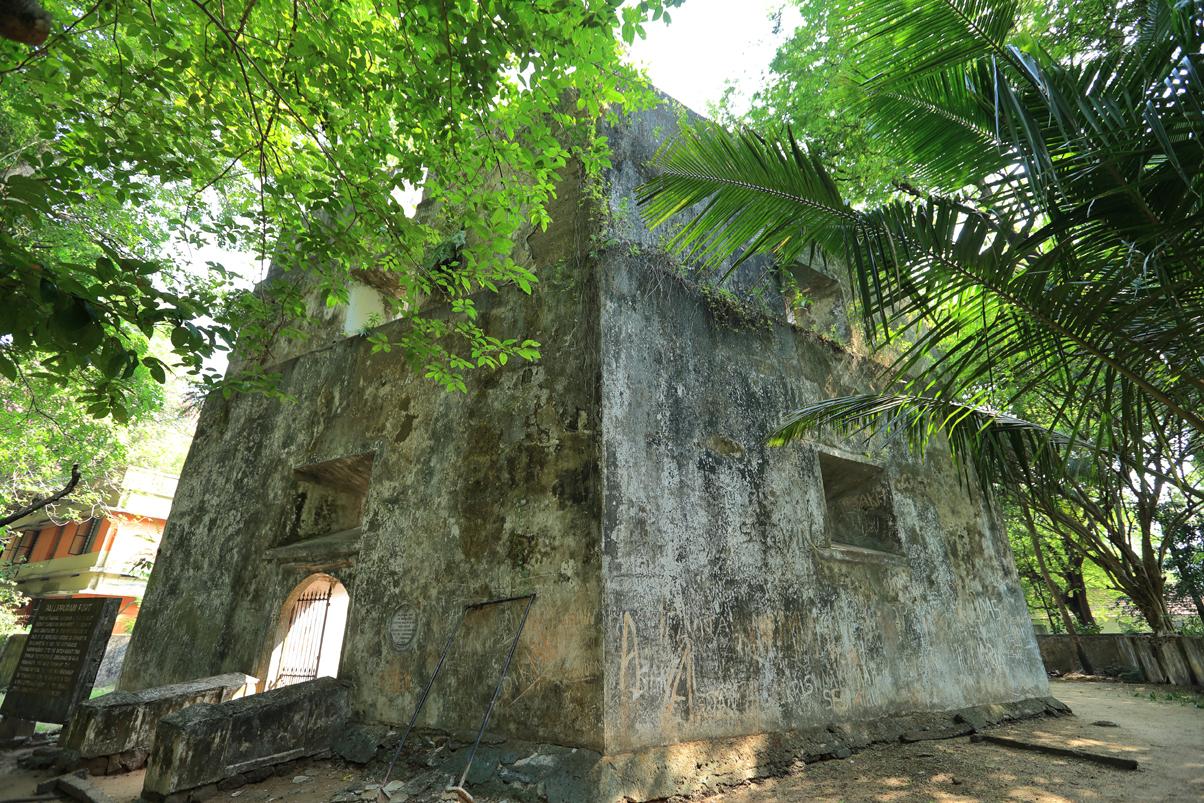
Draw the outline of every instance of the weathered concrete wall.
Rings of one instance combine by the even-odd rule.
[[[523,243],[540,269],[541,289],[532,300],[513,292],[507,307],[478,299],[487,331],[537,337],[544,344],[540,363],[471,374],[467,394],[447,394],[408,365],[400,351],[373,354],[364,338],[345,339],[284,363],[281,389],[296,401],[282,402],[256,397],[212,398],[205,404],[152,577],[124,671],[121,688],[135,689],[229,671],[266,675],[267,651],[284,598],[303,578],[319,570],[344,582],[352,600],[339,675],[353,682],[356,715],[367,720],[406,722],[463,603],[537,591],[507,698],[493,717],[498,730],[528,732],[532,722],[541,722],[546,739],[601,747],[600,624],[600,503],[598,479],[597,291],[590,272],[575,268],[584,235],[573,226],[580,196],[564,191],[559,226]],[[371,479],[353,546],[326,553],[299,543],[280,548],[295,515],[296,467],[358,454],[372,455]],[[517,611],[514,605],[470,615],[427,705],[425,720],[459,728],[475,728],[484,712]],[[386,624],[404,604],[418,611],[415,647],[399,654],[390,647]],[[395,321],[380,330],[397,338],[404,324]]]
[[[902,546],[901,556],[838,554],[827,547],[817,447],[847,454],[848,444],[817,443],[772,450],[763,445],[784,414],[800,404],[866,388],[855,360],[783,325],[742,332],[726,328],[689,288],[658,273],[658,256],[614,256],[603,289],[604,546],[607,752],[679,740],[773,731],[843,719],[865,719],[912,710],[934,710],[1045,695],[1047,688],[1006,539],[980,502],[961,486],[949,461],[934,457],[921,465],[892,446],[871,457],[888,473]]]
[[[244,693],[249,683],[253,685],[256,679],[239,673],[228,674],[134,692],[120,691],[107,694],[83,702],[65,727],[60,742],[62,746],[78,753],[81,758],[90,759],[138,750],[149,752],[157,724],[165,717],[192,705],[224,702]]]
[[[0,689],[7,688],[11,681],[28,637],[27,633],[15,633],[9,635],[0,647]]]
[[[1078,635],[1079,641],[1094,673],[1119,676],[1154,683],[1166,683],[1204,686],[1204,638],[1183,636],[1164,636],[1116,634]],[[1051,672],[1066,673],[1080,669],[1071,639],[1068,635],[1053,634],[1036,636],[1045,668]]]
[[[103,658],[94,683],[94,688],[101,688],[115,686],[119,681],[131,636],[128,632],[110,635]]]
[[[332,678],[321,678],[256,695],[217,703],[201,703],[170,714],[157,723],[141,797],[151,801],[172,800],[175,793],[206,787],[202,793],[187,796],[191,799],[207,800],[218,792],[214,784],[234,777],[244,784],[247,774],[328,751],[336,735],[344,728],[350,715],[348,683]]]
[[[674,263],[660,248],[663,232],[648,233],[626,216],[636,187],[651,176],[646,161],[676,121],[664,107],[645,114],[611,141],[618,154],[606,197],[611,217],[601,273],[604,485],[603,556],[607,753],[689,739],[714,738],[1028,698],[1049,693],[1006,538],[981,499],[962,484],[946,455],[915,461],[899,445],[880,444],[866,457],[858,444],[825,440],[773,450],[763,445],[788,411],[811,401],[870,390],[873,365],[854,355],[861,342],[845,320],[813,333],[788,324],[782,299],[765,262],[752,260],[723,283],[766,317],[734,312],[729,299],[706,287],[715,281]],[[830,548],[818,452],[863,460],[884,470],[899,547],[897,555]]]

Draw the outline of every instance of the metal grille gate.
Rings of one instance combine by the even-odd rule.
[[[320,586],[304,593],[297,599],[293,607],[287,632],[282,647],[278,673],[271,687],[275,688],[314,679],[318,676],[324,636],[334,584],[328,581],[324,587]]]

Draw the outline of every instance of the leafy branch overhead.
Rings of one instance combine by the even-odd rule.
[[[161,381],[170,367],[149,353],[147,342],[157,331],[170,335],[176,364],[201,377],[212,354],[237,345],[247,358],[236,388],[267,380],[255,368],[304,328],[306,290],[315,289],[332,306],[346,301],[354,276],[388,289],[395,313],[411,321],[400,347],[434,380],[456,387],[469,367],[534,356],[528,341],[485,332],[473,314],[472,294],[512,287],[528,293],[537,278],[512,258],[512,242],[525,227],[544,225],[557,174],[573,158],[596,171],[606,160],[593,123],[607,110],[642,98],[635,76],[620,63],[621,41],[641,34],[643,21],[663,15],[674,0],[550,2],[415,0],[381,6],[365,2],[266,0],[213,4],[190,0],[77,4],[49,0],[50,35],[35,49],[0,41],[0,302],[6,310],[0,330],[0,373],[12,380],[23,365],[60,378],[87,377],[97,414],[125,414],[120,383],[142,369]],[[426,255],[453,231],[465,232],[453,282],[430,270]],[[279,279],[255,295],[240,291],[260,275],[206,256],[251,253]],[[405,213],[404,194],[421,185],[434,211],[422,222]],[[451,317],[423,317],[421,301],[434,292],[452,297]]]
[[[662,173],[642,189],[643,212],[657,226],[696,203],[705,203],[671,241],[676,251],[712,266],[739,254],[770,253],[787,263],[813,243],[848,266],[868,330],[880,343],[896,345],[892,394],[877,403],[839,399],[799,411],[785,431],[794,435],[820,422],[853,421],[873,408],[875,417],[924,433],[954,434],[973,458],[1000,452],[989,438],[1035,437],[1039,429],[999,413],[1008,409],[1021,418],[1031,398],[1056,399],[1048,424],[1066,434],[1041,440],[1041,449],[1079,443],[1113,454],[1157,431],[1204,434],[1201,399],[1204,386],[1204,292],[1199,255],[1204,252],[1203,89],[1200,73],[1204,20],[1199,3],[1155,2],[1125,44],[1059,60],[1017,31],[1017,4],[998,0],[867,0],[852,3],[843,34],[854,47],[857,110],[890,160],[910,170],[909,180],[887,188],[882,202],[866,207],[850,204],[823,162],[787,131],[775,139],[706,124],[684,134],[658,158]],[[960,438],[972,422],[977,437]]]
[[[65,486],[47,497],[35,499],[28,504],[11,513],[0,515],[0,532],[10,524],[22,518],[38,511],[70,495],[81,479],[78,464],[73,464],[71,470],[71,475]]]

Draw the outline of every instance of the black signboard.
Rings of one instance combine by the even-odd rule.
[[[89,696],[122,600],[117,597],[46,599],[36,601],[31,620],[31,629],[0,711],[4,716],[48,723],[66,723],[77,705]]]

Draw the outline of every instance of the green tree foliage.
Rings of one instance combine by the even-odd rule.
[[[1204,635],[1204,516],[1198,511],[1184,515],[1184,503],[1171,501],[1160,506],[1157,516],[1169,549],[1168,563],[1175,573],[1175,580],[1170,596],[1173,601],[1193,608],[1196,614],[1197,622],[1187,624],[1187,628],[1196,635]]]
[[[146,366],[139,366],[129,378],[118,379],[126,419],[120,422],[111,416],[98,416],[88,400],[99,378],[76,375],[65,380],[60,375],[42,370],[40,361],[29,361],[17,368],[17,380],[0,379],[0,520],[54,494],[69,484],[72,466],[79,466],[80,481],[65,498],[39,509],[34,515],[62,520],[103,515],[106,503],[112,502],[111,491],[131,464],[178,474],[187,451],[195,421],[183,398],[187,386],[181,377],[169,373],[166,385],[160,384]],[[13,581],[14,566],[0,565],[0,636],[18,627],[12,611],[27,602]],[[147,353],[166,359],[167,345],[155,342],[146,347]],[[0,552],[14,534],[13,528],[0,527]]]
[[[600,114],[641,95],[619,59],[621,48],[674,1],[648,0],[620,7],[619,0],[413,0],[381,5],[358,0],[237,0],[233,2],[45,2],[53,26],[40,49],[0,41],[0,308],[0,374],[12,383],[35,364],[40,372],[86,385],[89,398],[122,419],[134,404],[122,388],[142,367],[163,382],[167,367],[144,348],[154,331],[167,330],[180,369],[204,377],[206,357],[237,342],[247,361],[231,388],[263,387],[270,379],[254,361],[299,327],[298,285],[319,288],[330,306],[345,301],[353,275],[367,270],[392,287],[397,309],[411,324],[399,346],[432,379],[457,388],[464,370],[536,354],[531,343],[497,339],[477,324],[472,293],[515,288],[528,293],[537,279],[511,257],[513,237],[526,226],[544,226],[557,172],[574,158],[596,171],[606,157],[593,125]],[[191,265],[172,245],[250,251],[292,279],[265,293],[225,298],[233,280],[220,265]],[[433,271],[428,253],[455,231],[464,233],[456,271]],[[421,223],[405,214],[399,194],[420,184],[439,213]],[[422,316],[417,302],[434,291],[451,297],[451,315]]]
[[[1074,624],[1078,632],[1095,632],[1109,617],[1108,610],[1099,610],[1095,603],[1102,597],[1113,597],[1106,592],[1111,587],[1105,575],[1093,564],[1086,560],[1060,532],[1049,528],[1038,528],[1037,535],[1054,588],[1050,589],[1040,571],[1031,536],[1020,513],[1012,503],[1005,506],[1003,513],[1007,526],[1009,540],[1031,613],[1035,619],[1043,619],[1053,633],[1064,631],[1058,606],[1059,600],[1075,620]]]
[[[791,138],[772,140],[710,126],[686,133],[661,159],[662,174],[642,191],[645,215],[658,225],[694,203],[709,199],[704,211],[676,233],[671,244],[689,257],[716,265],[745,247],[791,261],[813,243],[849,264],[867,322],[884,343],[903,333],[921,333],[905,347],[893,374],[905,392],[891,398],[849,398],[807,411],[797,419],[808,423],[904,420],[913,433],[944,431],[960,446],[959,427],[976,437],[992,420],[1010,440],[1042,434],[989,411],[1006,408],[1038,386],[1067,401],[1054,416],[1074,432],[1081,400],[1096,399],[1109,428],[1135,439],[1162,420],[1202,433],[1200,347],[1204,306],[1198,264],[1204,245],[1200,139],[1204,93],[1197,69],[1204,26],[1193,6],[1154,5],[1156,13],[1132,47],[1068,65],[1007,45],[1015,8],[1010,3],[865,2],[851,18],[849,38],[862,40],[864,71],[877,76],[864,86],[863,112],[874,117],[879,138],[930,187],[861,212],[844,199],[821,161]]]
[[[1046,429],[996,413],[1039,389],[1055,400],[1052,423],[1076,432],[1090,400],[1097,432],[1138,441],[1153,428],[1204,432],[1200,410],[1200,321],[1204,319],[1198,260],[1204,238],[1199,219],[1202,204],[1200,42],[1204,27],[1194,6],[1156,4],[1139,40],[1125,50],[1066,65],[1006,44],[1015,8],[1009,3],[864,3],[849,22],[874,79],[864,86],[865,105],[899,160],[909,162],[931,191],[908,193],[863,212],[844,200],[821,161],[792,139],[772,140],[707,126],[685,134],[661,159],[663,174],[643,189],[644,212],[656,224],[707,198],[705,210],[675,234],[672,246],[692,258],[715,264],[740,252],[771,252],[788,263],[813,243],[848,263],[867,323],[882,342],[919,332],[893,367],[902,393],[828,401],[795,417],[801,426],[895,422],[921,442],[935,431],[983,457],[1004,456],[1027,438],[1048,445]]]
[[[706,204],[671,240],[681,254],[709,265],[760,251],[789,264],[812,245],[847,265],[869,335],[898,354],[885,378],[890,391],[828,400],[794,412],[777,438],[780,443],[825,425],[845,434],[897,428],[919,452],[939,435],[986,480],[1021,491],[1024,508],[1049,519],[1130,595],[1157,632],[1170,629],[1161,576],[1166,553],[1152,514],[1168,491],[1199,501],[1202,495],[1191,472],[1203,433],[1204,317],[1200,256],[1204,251],[1204,84],[1201,79],[1204,15],[1198,2],[1152,2],[1142,19],[1122,32],[1119,46],[1097,27],[1063,52],[1026,33],[1022,9],[1036,7],[1004,0],[853,0],[839,20],[840,42],[850,44],[845,66],[850,113],[861,116],[876,153],[906,170],[906,183],[877,172],[875,191],[848,195],[819,156],[787,131],[774,138],[707,125],[687,132],[661,156],[662,174],[641,191],[646,216],[658,225],[700,201]]]
[[[27,602],[28,598],[18,590],[16,585],[10,575],[11,570],[6,568],[0,568],[0,639],[22,630],[22,624],[17,614],[17,610]]]
[[[124,423],[108,417],[94,415],[88,402],[95,380],[85,374],[65,381],[58,374],[42,370],[40,362],[28,361],[18,368],[17,381],[0,378],[0,514],[6,514],[53,494],[67,485],[72,465],[78,465],[82,481],[64,503],[77,510],[101,504],[106,486],[128,462],[129,445],[143,440],[144,428],[155,420],[163,406],[164,389],[142,365],[128,378],[117,378],[127,415]]]
[[[56,372],[44,370],[41,360],[29,359],[14,368],[16,379],[0,378],[0,518],[6,518],[38,500],[44,500],[69,485],[72,465],[79,465],[80,482],[61,502],[47,506],[39,514],[69,518],[96,514],[104,503],[108,484],[116,480],[129,461],[131,445],[142,443],[142,450],[158,451],[145,444],[148,426],[158,425],[155,419],[162,415],[164,389],[145,366],[138,366],[130,376],[111,379],[110,392],[120,393],[124,421],[94,414],[96,386],[106,384],[102,378],[81,373],[66,379]],[[13,565],[0,566],[0,637],[19,628],[13,611],[27,601],[13,581]],[[15,532],[0,526],[0,552]]]
[[[746,124],[758,130],[791,129],[795,137],[823,162],[848,199],[855,201],[883,201],[893,185],[916,182],[911,163],[899,160],[875,133],[874,118],[862,113],[862,82],[869,77],[858,57],[848,23],[862,4],[855,0],[793,0],[801,21],[795,32],[778,49],[770,65],[770,78],[752,97],[750,109],[742,115],[733,115],[735,88],[729,86],[720,105],[725,122]],[[1125,45],[1125,37],[1133,33],[1146,3],[1133,0],[1023,0],[1016,4],[1015,22],[1007,38],[1010,43],[1042,50],[1056,59],[1068,59],[1096,51],[1110,51]]]
[[[1027,461],[1025,451],[1015,449],[1009,470],[995,485],[1032,540],[1039,540],[1057,590],[1049,592],[1055,603],[1063,601],[1076,618],[1078,628],[1090,630],[1094,620],[1082,607],[1086,599],[1086,574],[1099,573],[1110,588],[1122,594],[1155,632],[1172,632],[1176,627],[1167,593],[1175,586],[1165,576],[1173,540],[1167,536],[1198,516],[1204,501],[1198,493],[1199,478],[1193,453],[1197,439],[1172,428],[1150,427],[1146,436],[1131,440],[1109,428],[1106,408],[1095,399],[1079,399],[1080,428],[1099,432],[1109,447],[1103,451],[1072,450],[1066,462],[1052,460]],[[1027,419],[1050,427],[1062,398],[1030,393],[1016,403]]]
[[[138,205],[122,202],[100,181],[94,193],[59,196],[60,205],[53,204],[54,182],[40,178],[34,162],[51,157],[49,141],[40,137],[38,117],[20,106],[37,98],[29,85],[7,76],[0,102],[0,304],[0,376],[5,381],[3,399],[9,407],[28,407],[32,401],[20,397],[32,391],[26,380],[35,379],[43,386],[57,376],[63,387],[100,417],[111,415],[120,423],[129,420],[144,401],[131,393],[139,368],[165,380],[166,367],[145,348],[156,327],[172,313],[180,323],[201,311],[199,303],[171,306],[166,285],[179,286],[176,275],[155,276],[153,257],[169,239],[160,214],[169,206],[168,194],[141,182]]]

